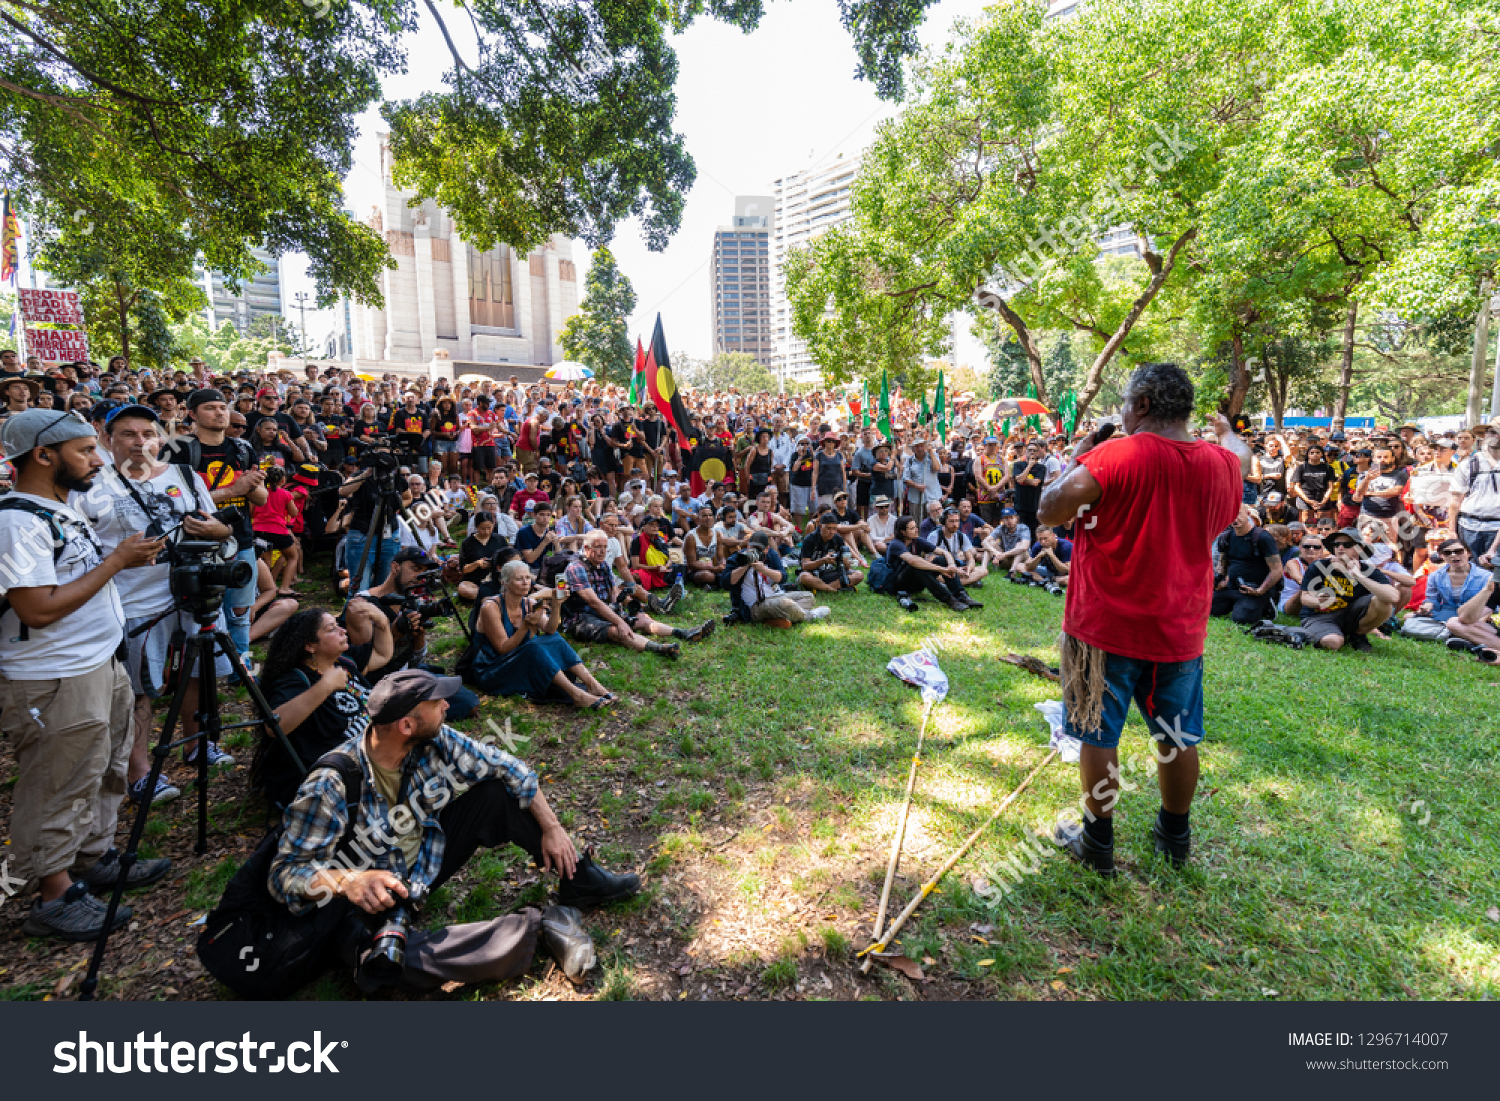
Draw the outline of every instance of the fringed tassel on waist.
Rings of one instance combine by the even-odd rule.
[[[1103,697],[1107,687],[1106,674],[1107,653],[1062,633],[1058,641],[1062,692],[1069,725],[1077,730],[1090,733],[1098,731],[1102,724]]]

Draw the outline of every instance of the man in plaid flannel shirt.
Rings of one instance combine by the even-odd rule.
[[[592,529],[583,537],[582,556],[570,564],[563,573],[568,595],[562,609],[564,631],[575,640],[586,643],[612,642],[639,652],[650,651],[675,660],[679,652],[678,642],[660,643],[655,638],[665,637],[692,642],[708,638],[714,627],[714,620],[710,619],[696,628],[685,630],[656,621],[643,611],[621,612],[621,603],[627,594],[612,573],[608,559],[609,536],[602,530]]]
[[[339,770],[315,767],[303,782],[284,819],[284,829],[267,884],[272,896],[298,915],[338,898],[371,915],[381,914],[405,897],[417,902],[457,873],[478,848],[512,843],[525,850],[542,870],[559,872],[558,905],[430,932],[410,933],[401,988],[426,991],[447,982],[498,981],[523,972],[530,964],[539,934],[558,958],[581,949],[576,940],[588,937],[575,910],[634,896],[640,886],[638,876],[610,874],[585,854],[580,856],[539,788],[535,771],[502,748],[470,738],[443,723],[448,698],[462,686],[459,678],[441,677],[423,669],[408,669],[385,677],[368,696],[370,726],[340,749],[356,757],[363,777],[351,843],[339,852],[351,811]]]

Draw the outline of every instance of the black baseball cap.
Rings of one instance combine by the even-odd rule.
[[[398,564],[410,562],[415,563],[423,563],[429,561],[429,557],[425,551],[416,547],[406,547],[399,550],[392,560],[393,564]]]
[[[451,698],[462,689],[463,683],[460,677],[442,677],[423,669],[407,669],[390,674],[380,680],[368,696],[367,706],[371,723],[377,725],[393,723],[407,716],[417,705],[430,700]]]
[[[205,388],[193,392],[187,399],[188,410],[195,410],[203,404],[213,402],[227,402],[226,396],[219,390],[212,388]]]

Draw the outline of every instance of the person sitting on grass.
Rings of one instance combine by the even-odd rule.
[[[800,552],[801,565],[797,580],[801,589],[819,592],[834,592],[857,587],[864,575],[859,571],[849,569],[843,560],[850,551],[842,536],[838,532],[838,522],[834,513],[828,510],[819,516],[815,530],[805,537]]]
[[[1072,552],[1072,541],[1059,538],[1051,526],[1041,525],[1036,534],[1036,539],[1026,560],[1017,572],[1045,586],[1059,585],[1059,591],[1067,586]]]
[[[871,497],[871,508],[868,523],[872,543],[878,556],[882,556],[886,553],[890,541],[894,536],[895,525],[898,518],[893,512],[891,498],[884,494],[876,494]]]
[[[356,662],[359,656],[349,654],[349,636],[335,617],[324,608],[315,607],[295,612],[272,637],[258,682],[304,770],[331,749],[364,730],[366,723],[364,702],[369,686]],[[304,777],[281,742],[264,726],[252,758],[250,781],[252,789],[262,792],[274,809],[289,807]],[[377,662],[382,661],[376,650],[383,646],[385,661],[391,656],[391,635],[387,628],[379,637],[384,641],[369,654]],[[353,605],[352,615],[374,615],[374,622],[383,627],[385,619],[367,606]]]
[[[1369,548],[1355,528],[1347,528],[1336,532],[1323,541],[1333,557],[1309,565],[1305,573],[1300,611],[1303,627],[1309,632],[1313,646],[1333,651],[1340,650],[1347,642],[1355,651],[1368,652],[1374,650],[1366,636],[1388,620],[1397,605],[1398,591],[1383,572],[1368,565],[1363,559]]]
[[[979,560],[973,543],[961,529],[962,515],[959,509],[950,506],[942,512],[942,525],[933,541],[941,552],[945,552],[959,571],[959,580],[966,587],[982,587],[983,579],[989,571]]]
[[[1500,592],[1497,592],[1492,573],[1485,571],[1480,574],[1484,583],[1458,610],[1447,622],[1447,628],[1453,636],[1447,644],[1451,650],[1465,647],[1486,663],[1494,664],[1500,654],[1500,634],[1496,630],[1492,616],[1500,602]]]
[[[530,522],[520,530],[514,542],[528,566],[536,573],[540,573],[546,557],[560,550],[559,537],[552,523],[552,506],[544,501],[538,503],[526,514]]]
[[[279,594],[269,568],[263,559],[257,559],[257,597],[250,612],[251,626],[249,636],[252,642],[273,634],[298,608],[298,601],[293,597],[284,597]]]
[[[1301,552],[1295,557],[1290,558],[1284,563],[1283,586],[1277,609],[1283,614],[1300,616],[1302,605],[1302,585],[1308,569],[1323,559],[1327,552],[1323,540],[1316,533],[1303,530],[1300,544],[1294,544]]]
[[[461,579],[457,587],[457,594],[463,601],[472,602],[493,591],[492,587],[495,581],[496,553],[509,545],[504,537],[495,534],[495,518],[493,514],[481,512],[475,516],[474,533],[465,539],[460,549]]]
[[[716,625],[712,619],[689,631],[655,621],[643,611],[622,610],[626,588],[614,579],[607,560],[609,538],[601,531],[594,531],[584,538],[583,556],[569,565],[563,575],[566,593],[563,609],[563,628],[570,637],[582,643],[611,642],[639,652],[646,651],[676,660],[680,653],[679,642],[663,643],[655,639],[669,637],[680,641],[696,642],[708,637]]]
[[[630,542],[630,571],[638,586],[657,599],[650,601],[651,610],[661,614],[669,614],[685,593],[679,570],[671,563],[669,549],[661,535],[657,518],[648,514],[639,519],[639,533]]]
[[[523,560],[515,559],[501,567],[501,595],[485,599],[479,614],[472,680],[482,691],[501,696],[523,695],[535,702],[567,702],[584,709],[601,709],[617,698],[592,676],[572,647],[557,633],[561,622],[562,595],[554,589],[548,599],[531,599],[534,579]]]
[[[939,560],[937,546],[919,537],[918,521],[913,517],[907,516],[897,521],[893,538],[887,547],[886,560],[891,572],[890,590],[895,592],[902,607],[909,611],[915,611],[917,607],[911,596],[919,589],[925,589],[934,599],[955,611],[966,611],[973,603],[958,578],[958,569],[945,558]]]
[[[822,619],[831,613],[827,607],[814,607],[814,594],[809,591],[786,592],[780,585],[785,576],[781,562],[764,531],[752,535],[748,548],[729,559],[730,570],[728,580],[742,610],[741,614],[752,622],[787,629],[808,619]]]
[[[724,567],[725,556],[714,526],[713,512],[707,505],[697,509],[696,526],[686,532],[683,543],[687,580],[699,586],[711,588],[716,586],[718,578]]]
[[[575,495],[564,498],[564,513],[557,521],[556,529],[560,550],[576,552],[581,550],[583,538],[595,528],[584,515],[584,503],[581,497]]]
[[[868,522],[861,519],[857,512],[851,507],[848,493],[841,490],[834,494],[832,513],[834,517],[838,534],[842,537],[852,553],[857,564],[863,569],[867,564],[860,550],[865,550],[873,557],[880,553],[875,547]]]
[[[755,500],[756,507],[746,518],[745,522],[751,532],[764,531],[769,534],[771,543],[779,553],[789,553],[793,546],[797,534],[795,526],[776,506],[776,492],[773,485],[762,490]],[[727,549],[726,555],[734,552]]]
[[[1018,574],[1030,556],[1031,532],[1019,522],[1019,516],[1015,509],[1006,506],[1000,509],[998,522],[981,543],[982,563],[989,571]]]

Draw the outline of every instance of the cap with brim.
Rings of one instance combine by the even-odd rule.
[[[74,413],[50,409],[30,409],[10,416],[0,431],[0,446],[6,455],[28,454],[36,448],[55,446],[73,439],[96,436],[92,425]]]
[[[275,398],[279,398],[279,394],[276,390],[268,388],[261,388],[255,395],[257,399],[269,396]]]
[[[147,420],[153,423],[161,424],[160,416],[156,410],[149,406],[137,403],[124,405],[110,412],[104,421],[107,427],[122,418],[129,417]]]
[[[432,700],[451,698],[462,689],[463,683],[460,677],[443,677],[422,669],[407,669],[390,674],[380,680],[367,698],[367,707],[371,724],[384,725],[396,722],[410,714],[419,704]]]
[[[188,410],[195,410],[204,404],[215,402],[226,402],[225,396],[221,391],[211,388],[196,390],[187,400]]]
[[[317,466],[310,464],[300,464],[292,480],[300,484],[312,486],[318,483],[319,470]]]
[[[393,564],[398,564],[410,562],[419,563],[429,561],[427,553],[419,548],[413,547],[407,547],[399,550],[392,560]]]
[[[1000,515],[1002,519],[1007,517],[1018,516],[1017,510],[1008,507],[1003,509],[1002,508]]]
[[[1350,539],[1359,547],[1367,552],[1372,548],[1357,529],[1350,527],[1333,531],[1323,538],[1324,545],[1330,552],[1334,550],[1334,541],[1342,537]]]
[[[891,505],[891,498],[885,495],[877,495],[872,498],[872,504],[876,507],[882,507]]]
[[[1456,442],[1450,439],[1440,438],[1434,442],[1433,446],[1440,449],[1445,449],[1452,450],[1456,449]]]

